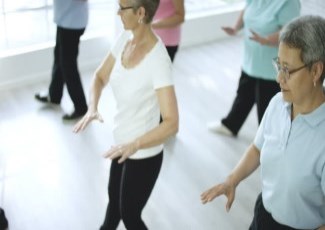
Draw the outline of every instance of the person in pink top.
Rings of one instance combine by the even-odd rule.
[[[159,6],[153,20],[152,27],[157,35],[161,38],[167,49],[169,55],[172,61],[173,61],[179,45],[181,36],[181,25],[184,21],[185,13],[184,0],[160,0]]]

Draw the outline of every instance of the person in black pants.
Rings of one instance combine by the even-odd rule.
[[[6,218],[4,210],[1,208],[0,209],[0,230],[6,230],[8,227],[8,222]]]
[[[162,40],[166,47],[168,54],[173,62],[179,46],[181,38],[181,26],[184,21],[185,17],[185,11],[184,0],[164,0],[159,2],[159,6],[153,19],[152,26],[155,32]]]
[[[234,136],[236,136],[246,119],[255,103],[257,107],[258,123],[260,123],[267,107],[269,102],[276,93],[280,91],[280,87],[276,81],[260,79],[255,77],[248,76],[244,71],[242,71],[236,96],[231,109],[226,117],[221,120],[222,124],[229,128]]]
[[[224,27],[222,28],[227,34],[232,36],[237,34],[239,30],[243,29],[244,39],[244,48],[242,70],[237,89],[237,94],[230,110],[226,117],[216,122],[210,122],[206,125],[210,131],[220,134],[230,136],[237,136],[239,131],[254,105],[257,106],[258,123],[260,123],[270,100],[280,89],[275,79],[276,75],[272,65],[272,59],[277,57],[279,32],[284,25],[295,17],[299,16],[300,10],[300,2],[295,0],[272,1],[270,4],[256,0],[246,1],[246,7],[242,10],[234,27]],[[261,20],[256,20],[256,18],[261,18]]]
[[[35,98],[40,102],[45,103],[60,104],[63,94],[64,85],[66,85],[69,94],[74,106],[74,111],[70,114],[65,114],[63,117],[64,120],[70,120],[78,118],[84,115],[87,111],[87,104],[81,81],[77,63],[77,59],[79,51],[79,46],[80,38],[85,30],[88,18],[88,8],[87,1],[75,1],[69,0],[70,3],[60,0],[54,0],[54,18],[57,25],[56,38],[56,43],[54,51],[54,61],[52,71],[52,77],[48,94],[36,93]],[[81,16],[76,20],[74,19],[75,15]]]
[[[114,95],[116,103],[116,112],[114,118],[113,145],[103,156],[112,160],[108,190],[109,201],[104,220],[100,230],[116,230],[120,222],[124,223],[126,230],[144,230],[148,228],[142,219],[141,215],[153,189],[161,168],[163,157],[164,142],[178,132],[178,112],[176,96],[172,79],[172,64],[164,44],[152,30],[151,22],[160,0],[120,0],[118,14],[121,18],[125,31],[123,31],[102,63],[96,71],[91,86],[88,110],[84,117],[76,124],[73,131],[78,132],[84,130],[91,121],[96,120],[103,121],[98,111],[98,104],[104,88],[108,83]]]

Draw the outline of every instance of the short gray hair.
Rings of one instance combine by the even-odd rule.
[[[325,18],[318,16],[306,15],[308,16],[302,16],[292,21],[283,28],[280,34],[279,42],[283,43],[292,48],[296,48],[301,50],[301,59],[303,63],[307,65],[311,68],[312,64],[320,60],[325,66]],[[321,77],[323,82],[325,76],[325,72],[324,70]]]
[[[140,6],[144,7],[146,13],[144,19],[143,23],[147,24],[151,22],[154,16],[159,5],[160,0],[130,0],[135,6],[137,10]]]

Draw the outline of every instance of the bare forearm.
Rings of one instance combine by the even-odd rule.
[[[172,118],[174,119],[167,119],[163,121],[160,125],[152,130],[141,136],[136,139],[135,142],[137,149],[143,149],[152,147],[163,143],[170,137],[178,132],[178,119]]]
[[[278,31],[272,34],[267,36],[266,39],[266,44],[264,45],[274,46],[278,46],[279,40],[279,35],[280,31]]]
[[[252,144],[248,147],[248,148],[243,156],[237,165],[232,172],[229,177],[230,179],[236,186],[253,172],[257,169],[260,163],[260,153],[258,149]]]
[[[180,14],[176,14],[172,16],[167,18],[156,21],[152,23],[152,28],[154,29],[158,29],[171,28],[179,25],[183,23],[184,21],[184,15]]]
[[[244,24],[243,19],[244,11],[246,10],[242,10],[240,13],[240,14],[234,27],[235,30],[238,31],[242,29]]]
[[[319,230],[325,230],[325,225],[322,225],[322,226],[317,229]]]
[[[93,79],[90,91],[90,96],[89,109],[93,111],[97,111],[97,109],[98,105],[102,90],[103,90],[104,86],[104,84],[100,78],[95,74],[94,79]]]

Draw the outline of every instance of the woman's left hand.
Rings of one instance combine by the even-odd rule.
[[[252,36],[249,37],[250,39],[255,41],[261,44],[262,45],[267,45],[271,42],[266,38],[261,36],[254,31],[252,30],[249,31],[252,33]]]
[[[118,163],[122,163],[123,162],[137,151],[137,146],[136,141],[125,144],[118,145],[116,146],[112,146],[110,150],[107,151],[104,155],[105,158],[115,159],[116,158],[120,158],[118,161]]]

